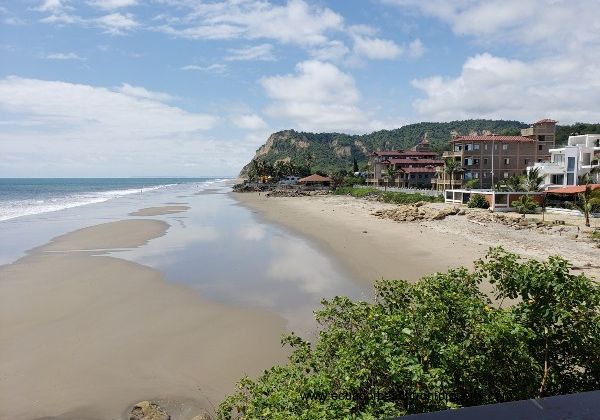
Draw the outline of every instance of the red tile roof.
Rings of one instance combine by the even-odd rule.
[[[546,118],[538,121],[534,123],[534,125],[548,123],[557,123],[558,121],[551,119]]]
[[[324,177],[320,175],[316,174],[312,174],[312,175],[302,178],[298,180],[299,183],[312,182],[331,182],[331,179],[328,177]]]
[[[530,143],[536,141],[530,138],[521,136],[509,136],[492,134],[492,135],[459,136],[455,138],[451,141],[452,143],[456,142],[469,141],[487,141],[510,142],[523,142]]]
[[[438,154],[434,152],[412,151],[376,151],[371,154],[377,156],[396,156],[400,157],[415,156],[435,156]]]
[[[443,165],[444,161],[443,160],[435,159],[391,159],[388,161],[392,164],[436,164]]]
[[[584,193],[586,189],[586,185],[576,185],[578,186],[573,186],[555,189],[548,190],[547,193],[552,194],[562,194],[571,195],[575,194]],[[590,184],[591,189],[593,190],[597,188],[600,188],[600,184]]]
[[[435,167],[430,166],[428,167],[412,167],[402,168],[399,170],[405,173],[435,173],[436,171]]]

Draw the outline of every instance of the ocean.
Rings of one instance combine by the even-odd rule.
[[[155,190],[187,183],[200,183],[220,178],[203,178],[16,178],[0,178],[0,221],[25,216],[39,214],[106,201],[118,197]]]

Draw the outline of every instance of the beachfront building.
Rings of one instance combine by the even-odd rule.
[[[467,181],[476,180],[474,188],[489,188],[501,181],[514,175],[521,175],[526,171],[527,167],[550,158],[550,151],[554,146],[556,121],[549,119],[544,119],[535,123],[530,127],[522,130],[520,136],[509,136],[496,134],[457,136],[450,142],[452,150],[444,153],[444,158],[456,160],[456,172],[448,173],[443,166],[439,168],[436,176],[433,180],[434,189],[441,191],[452,188],[458,188]]]
[[[443,166],[444,161],[438,158],[438,154],[430,149],[430,145],[426,137],[415,146],[409,149],[396,151],[378,151],[371,153],[369,165],[370,163],[371,170],[367,178],[367,182],[372,185],[385,185],[408,188],[431,188],[431,180],[435,175],[437,167]],[[390,177],[389,168],[393,168],[393,177]]]
[[[593,183],[600,183],[600,134],[587,134],[585,135],[576,135],[568,137],[568,143],[565,147],[549,149],[551,156],[548,162],[537,162],[527,169],[539,168],[540,175],[544,177],[544,186],[548,188],[556,188],[570,186],[580,184],[579,180],[586,175],[590,176],[586,181]]]
[[[298,184],[302,186],[312,188],[320,188],[329,187],[332,181],[331,178],[319,175],[320,174],[312,174],[312,175],[302,178],[298,180]]]

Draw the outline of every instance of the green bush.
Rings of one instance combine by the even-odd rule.
[[[468,208],[478,208],[487,209],[489,206],[489,204],[485,198],[482,194],[472,194],[467,204]]]
[[[320,334],[313,344],[292,334],[282,340],[293,349],[286,365],[272,367],[255,380],[245,377],[237,384],[238,390],[219,406],[219,418],[305,418],[380,418],[443,409],[600,389],[600,290],[598,284],[583,275],[572,275],[568,261],[558,257],[550,257],[547,262],[521,260],[515,255],[498,248],[490,250],[486,259],[476,262],[474,271],[461,268],[425,277],[415,284],[400,280],[384,280],[376,282],[374,303],[361,302],[342,297],[322,301],[323,307],[316,314]],[[493,284],[496,300],[515,299],[516,303],[508,308],[496,307],[478,286],[484,281]]]
[[[515,208],[518,213],[525,214],[535,213],[538,206],[537,202],[533,200],[529,195],[523,195],[518,199],[511,202],[511,206]]]
[[[343,186],[347,187],[351,187],[355,185],[363,185],[366,183],[365,178],[357,176],[349,176],[344,179]]]
[[[348,187],[341,187],[334,190],[334,194],[339,195],[350,195],[356,198],[363,198],[369,196],[375,196],[380,201],[388,203],[401,204],[410,204],[424,201],[427,202],[438,202],[443,201],[443,196],[431,196],[418,193],[407,193],[401,192],[383,191],[376,188],[368,187],[360,187],[356,188]]]

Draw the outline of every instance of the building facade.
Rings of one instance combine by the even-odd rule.
[[[584,135],[569,136],[567,147],[550,149],[550,157],[547,162],[537,162],[528,169],[539,168],[540,175],[544,177],[544,186],[548,188],[553,188],[578,185],[580,177],[588,174],[590,183],[600,183],[600,134],[588,134]]]
[[[448,174],[443,167],[439,168],[436,176],[432,181],[434,189],[442,191],[451,188],[459,188],[467,182],[473,180],[473,188],[490,188],[499,182],[514,175],[521,175],[526,172],[527,167],[550,158],[550,151],[555,144],[556,121],[549,119],[543,119],[522,130],[520,136],[507,136],[498,134],[457,136],[450,142],[452,151],[444,153],[444,158],[456,160],[456,169],[454,174]]]
[[[372,153],[369,162],[371,170],[366,182],[373,185],[385,185],[409,188],[431,188],[431,181],[436,172],[436,168],[444,165],[444,161],[438,158],[438,154],[430,149],[428,141],[424,139],[417,145],[409,149],[401,151],[377,151]],[[393,168],[394,173],[394,177],[389,177],[388,168]]]

